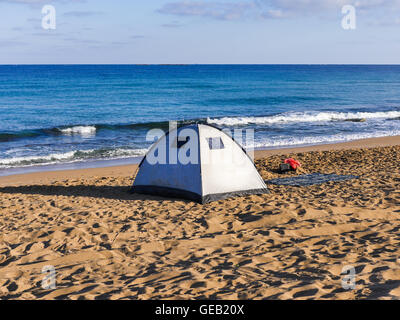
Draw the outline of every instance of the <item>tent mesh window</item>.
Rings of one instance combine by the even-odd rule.
[[[217,150],[224,149],[224,145],[222,139],[219,137],[215,137],[217,138],[205,138],[207,139],[210,150]]]

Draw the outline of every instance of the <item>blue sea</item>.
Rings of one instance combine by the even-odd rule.
[[[153,128],[168,129],[168,121],[177,120],[184,123],[205,122],[224,128],[250,128],[255,130],[255,142],[250,148],[271,148],[340,142],[364,138],[400,135],[400,66],[347,65],[109,65],[4,65],[0,67],[0,174],[6,174],[16,168],[27,168],[57,164],[88,163],[107,160],[126,159],[143,156],[151,144],[145,138],[148,131]]]

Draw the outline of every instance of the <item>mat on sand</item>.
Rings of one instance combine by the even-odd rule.
[[[320,184],[332,181],[340,181],[352,179],[357,179],[359,176],[349,175],[323,174],[318,173],[314,173],[312,174],[302,175],[294,177],[284,178],[280,178],[264,181],[269,184],[279,185],[296,186],[306,186]]]

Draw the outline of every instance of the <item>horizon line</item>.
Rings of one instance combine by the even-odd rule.
[[[336,66],[393,66],[400,65],[400,63],[48,63],[9,63],[1,64],[0,62],[0,66],[36,66],[34,65],[43,66],[77,66],[82,65],[89,66],[108,65],[112,66],[113,65],[117,66],[119,65],[142,66],[197,66],[195,65],[204,66],[220,65],[231,66],[239,65],[258,66],[274,66],[278,65],[285,66],[295,65],[310,66],[330,66],[328,65]]]

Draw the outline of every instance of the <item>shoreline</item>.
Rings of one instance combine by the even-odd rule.
[[[0,176],[0,187],[14,185],[40,184],[69,179],[88,178],[99,176],[115,176],[120,177],[125,176],[134,175],[141,157],[134,158],[129,158],[113,160],[100,160],[92,161],[94,167],[87,167],[88,162],[84,162],[85,166],[83,169],[81,163],[60,164],[22,168],[11,168],[10,171],[17,172]],[[336,143],[283,148],[254,150],[254,158],[258,159],[273,155],[293,154],[305,152],[343,150],[380,147],[400,145],[400,136],[389,136],[385,137],[363,139]]]

